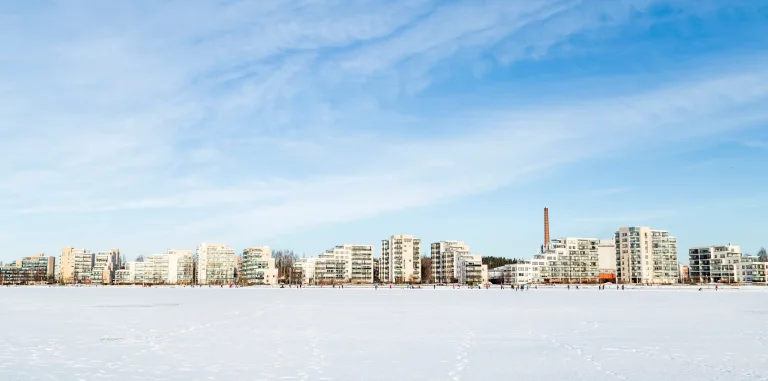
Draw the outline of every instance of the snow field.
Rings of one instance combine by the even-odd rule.
[[[768,380],[768,287],[698,291],[694,288],[656,288],[625,290],[570,289],[506,290],[349,288],[260,289],[256,288],[61,288],[0,288],[0,380],[479,380],[483,379],[664,380]]]

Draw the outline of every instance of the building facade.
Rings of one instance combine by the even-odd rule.
[[[696,247],[689,249],[689,273],[692,281],[699,283],[708,283],[712,282],[723,283],[737,283],[746,281],[746,271],[742,271],[742,255],[741,248],[738,246],[730,245]]]
[[[235,266],[235,254],[234,250],[223,244],[211,244],[203,243],[197,249],[197,283],[202,285],[211,284],[230,284],[234,282]]]
[[[460,262],[463,257],[471,255],[469,246],[461,241],[441,241],[430,244],[430,248],[432,268],[432,274],[436,283],[451,283],[460,282]]]
[[[58,264],[59,271],[56,276],[60,282],[69,284],[71,283],[75,283],[75,256],[79,254],[83,254],[87,251],[83,249],[67,248],[63,248],[60,254]]]
[[[598,270],[600,282],[609,282],[616,283],[616,250],[615,241],[611,238],[606,240],[599,240],[597,245],[598,249]]]
[[[94,265],[95,257],[93,253],[84,251],[74,253],[74,268],[73,275],[75,283],[89,283],[91,280]]]
[[[54,280],[55,261],[55,257],[51,256],[46,256],[43,254],[38,254],[28,257],[24,257],[21,262],[21,267],[25,269],[29,269],[31,276],[30,282],[50,282]]]
[[[540,275],[544,283],[596,283],[600,281],[601,268],[600,261],[601,250],[605,260],[606,250],[604,241],[593,238],[584,238],[566,237],[564,238],[554,239],[547,245],[542,247],[541,252],[534,258],[540,261],[544,261],[545,265],[540,270]],[[609,265],[603,265],[607,267],[606,271],[610,271]],[[599,246],[603,242],[603,249]]]
[[[380,277],[382,282],[397,283],[421,282],[421,270],[420,261],[421,249],[420,250],[421,240],[410,235],[394,235],[387,239],[382,241],[382,255],[380,259]]]
[[[309,285],[310,284],[315,284],[315,271],[317,258],[300,258],[294,263],[293,270],[293,274],[292,278],[296,283]]]
[[[346,282],[357,284],[369,284],[373,283],[373,245],[356,245],[347,244],[340,245],[328,250],[319,256],[322,258],[332,258],[345,261],[345,271],[344,278]]]
[[[278,271],[276,267],[275,260],[271,255],[271,251],[268,246],[243,249],[242,257],[242,277],[245,283],[255,285],[277,285],[278,281],[277,279]]]
[[[481,285],[488,282],[488,267],[482,263],[482,256],[479,254],[469,254],[460,256],[457,264],[458,270],[458,281],[460,284],[471,285]]]
[[[678,276],[678,264],[677,239],[664,230],[654,230],[648,227],[626,227],[618,230],[615,234],[617,265],[617,281],[621,283],[646,284],[672,284],[677,282]]]

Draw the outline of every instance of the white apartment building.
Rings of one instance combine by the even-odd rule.
[[[95,257],[93,253],[84,251],[82,252],[74,252],[74,264],[73,275],[75,283],[85,283],[90,282],[93,270]]]
[[[398,283],[421,282],[420,247],[421,240],[410,235],[394,235],[387,239],[382,241],[382,255],[380,259],[380,277],[382,282]]]
[[[754,279],[754,264],[758,257],[743,256],[740,246],[730,245],[696,247],[689,249],[689,269],[690,279],[695,282],[702,283],[718,282],[721,283],[751,283]]]
[[[243,250],[242,259],[242,274],[240,275],[248,284],[267,285],[277,285],[277,281],[278,271],[276,267],[275,260],[271,255],[271,250],[266,246],[261,247],[247,248]]]
[[[739,274],[741,270],[741,260],[742,254],[739,246],[729,245],[719,246],[708,246],[696,247],[689,249],[689,272],[691,280],[698,283],[707,283],[714,282],[733,283],[738,282]]]
[[[369,284],[373,283],[373,245],[356,245],[347,244],[340,245],[328,250],[319,257],[324,258],[332,258],[345,261],[345,272],[344,277],[348,282],[358,284]]]
[[[114,279],[114,272],[117,266],[115,260],[116,260],[114,251],[103,251],[97,253],[94,257],[94,264],[90,279],[93,284],[112,284]]]
[[[460,284],[473,285],[481,285],[488,282],[488,270],[487,265],[482,264],[482,256],[479,254],[472,254],[470,255],[464,255],[460,256],[457,267],[458,267],[458,281]]]
[[[130,270],[126,269],[123,269],[115,271],[115,275],[114,284],[118,285],[131,284],[133,283],[132,277]]]
[[[315,283],[315,269],[317,258],[300,258],[294,263],[293,270],[293,277],[294,281],[303,284],[311,284]]]
[[[610,239],[606,240],[599,240],[597,245],[598,253],[598,271],[601,281],[608,281],[615,282],[616,274],[616,266],[617,262],[616,253],[616,245],[614,240]]]
[[[541,281],[540,274],[541,269],[539,265],[544,262],[542,260],[527,260],[514,264],[508,264],[491,270],[489,278],[494,280],[498,283],[507,285],[539,283]]]
[[[600,240],[593,238],[565,237],[551,240],[550,244],[542,247],[541,251],[535,259],[544,261],[545,265],[539,270],[542,281],[546,283],[569,283],[573,282],[584,283],[595,283],[599,281],[600,269]],[[605,247],[603,251],[605,256]]]
[[[431,244],[432,275],[436,283],[454,283],[460,280],[460,262],[462,257],[466,256],[470,256],[470,247],[461,241],[439,241]]]
[[[678,282],[678,264],[677,239],[664,230],[654,230],[648,227],[626,227],[618,230],[615,234],[617,265],[617,281],[623,283],[671,284]]]
[[[194,276],[194,260],[191,250],[185,250],[169,249],[166,253],[150,255],[142,262],[127,262],[124,270],[119,270],[115,272],[115,284],[192,284]]]
[[[314,269],[314,278],[315,284],[342,284],[347,282],[347,265],[348,261],[333,254],[323,253],[315,260]]]
[[[763,262],[755,261],[751,264],[752,266],[752,271],[753,277],[752,282],[758,284],[768,284],[768,262]]]
[[[193,284],[194,280],[194,259],[192,250],[176,249],[168,249],[165,255],[168,255],[168,274],[167,278],[169,284],[181,284],[186,285]]]
[[[202,285],[211,284],[229,284],[234,282],[235,264],[235,254],[234,250],[223,244],[211,244],[203,243],[197,249],[198,268],[197,269],[197,283]]]

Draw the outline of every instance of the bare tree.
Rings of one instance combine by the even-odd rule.
[[[144,258],[143,255],[138,255],[140,256],[137,256],[135,261],[138,262],[144,262]]]
[[[432,265],[432,258],[425,256],[420,257],[421,273],[421,283],[425,283],[427,284],[433,282]]]
[[[768,253],[764,247],[761,247],[757,254],[759,263],[760,262],[768,262]]]
[[[276,266],[278,270],[278,279],[282,279],[285,280],[290,279],[292,272],[293,267],[298,257],[293,250],[279,249],[272,252],[273,257],[275,260]]]

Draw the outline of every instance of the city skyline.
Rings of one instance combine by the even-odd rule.
[[[0,148],[4,153],[0,194],[0,261],[5,262],[42,252],[54,256],[67,245],[96,251],[117,247],[130,258],[161,252],[170,247],[193,249],[201,242],[223,242],[236,249],[264,245],[314,256],[341,243],[373,245],[376,258],[381,256],[379,241],[392,234],[412,234],[426,243],[460,239],[485,256],[531,257],[541,242],[541,207],[549,206],[551,237],[594,237],[607,240],[621,226],[651,226],[673,232],[681,249],[732,243],[751,255],[767,244],[765,215],[768,211],[764,172],[768,165],[768,39],[764,5],[719,0],[598,2],[544,1],[449,2],[425,0],[350,4],[187,1],[182,5],[149,1],[104,5],[100,2],[44,4],[20,1],[2,6],[1,61],[3,65]]]

